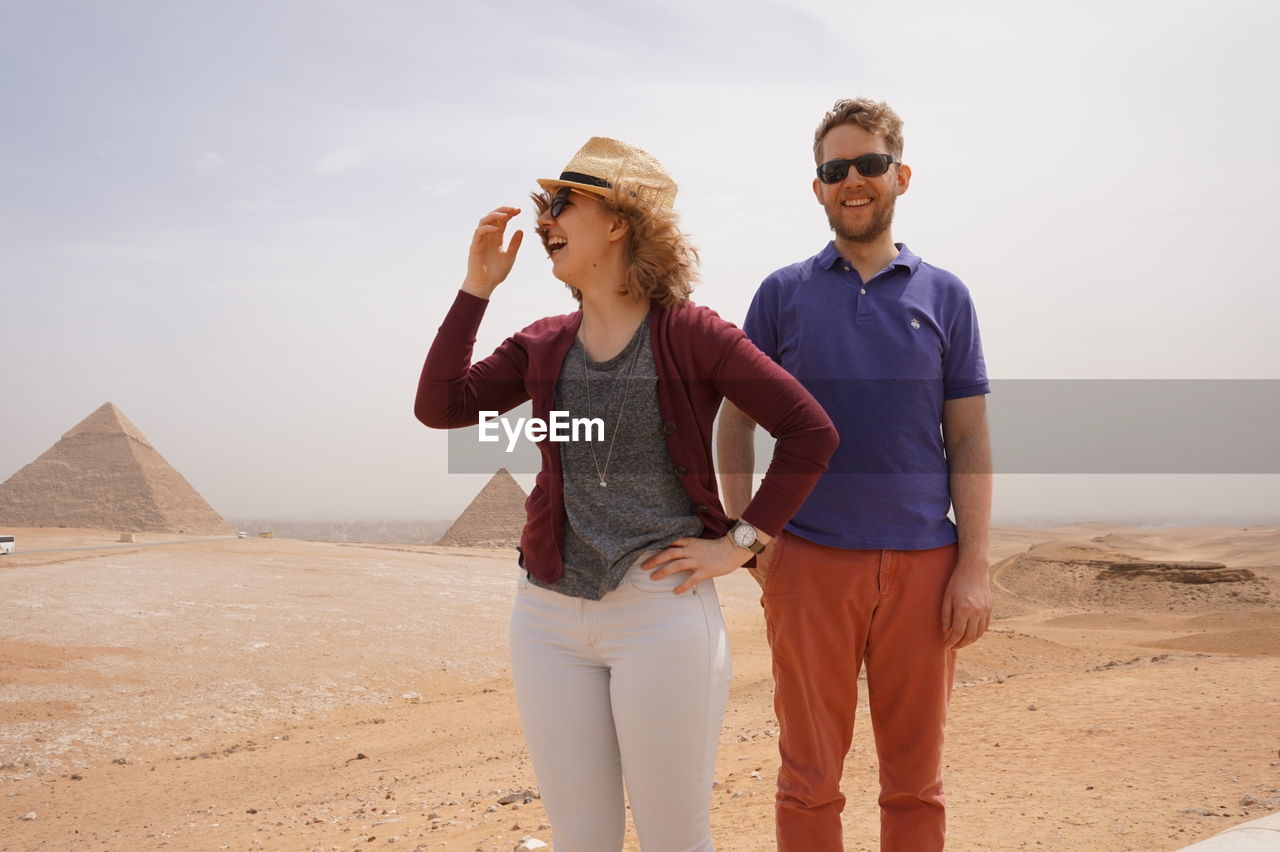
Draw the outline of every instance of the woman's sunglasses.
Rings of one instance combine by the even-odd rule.
[[[557,190],[550,200],[548,211],[552,219],[556,219],[563,211],[568,202],[568,198],[572,191],[571,187],[563,186]]]
[[[850,166],[856,168],[857,172],[864,177],[878,177],[885,174],[891,164],[901,164],[901,161],[889,154],[879,153],[868,153],[852,159],[833,159],[817,167],[817,177],[823,184],[834,184],[842,182],[847,178]]]

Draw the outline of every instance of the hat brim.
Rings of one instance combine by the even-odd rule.
[[[556,178],[558,179],[537,179],[537,184],[546,192],[553,194],[561,187],[567,187],[605,199],[611,198],[614,191],[610,188]]]

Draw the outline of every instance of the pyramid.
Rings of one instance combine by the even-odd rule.
[[[196,534],[230,534],[231,528],[110,401],[81,421],[43,454],[0,485],[0,522],[12,526],[45,527],[74,527],[135,532],[154,532]]]
[[[511,547],[518,545],[526,518],[525,507],[526,494],[506,469],[501,467],[436,543],[444,546]]]

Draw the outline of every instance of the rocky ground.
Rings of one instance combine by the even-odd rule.
[[[514,850],[525,837],[551,842],[523,746],[506,669],[506,615],[515,582],[509,553],[496,551],[249,539],[181,539],[147,534],[124,546],[114,534],[85,530],[18,530],[20,552],[0,558],[0,850],[281,849]],[[1122,530],[1083,526],[1041,531],[1001,529],[991,549],[998,617],[989,636],[961,653],[959,685],[953,699],[947,758],[951,850],[1171,850],[1280,807],[1280,607],[1280,533],[1255,530]],[[735,680],[720,750],[712,819],[719,849],[772,850],[772,793],[777,763],[768,656],[754,582],[744,572],[719,582],[735,652]],[[875,758],[864,714],[846,765],[846,848],[876,850]]]

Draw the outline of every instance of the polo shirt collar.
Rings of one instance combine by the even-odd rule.
[[[889,266],[906,268],[909,272],[914,273],[921,262],[921,258],[913,253],[904,243],[894,243],[900,253]],[[844,260],[832,239],[817,257],[819,265],[824,269],[830,271],[840,262]]]

